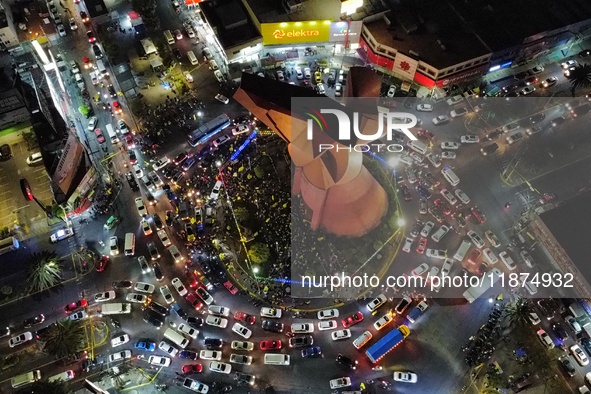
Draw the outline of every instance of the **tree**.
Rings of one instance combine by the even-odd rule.
[[[508,305],[506,310],[508,315],[509,320],[511,325],[517,327],[522,327],[526,325],[530,324],[529,315],[533,310],[531,303],[528,299],[520,298],[512,303]]]
[[[576,89],[581,88],[586,88],[591,87],[591,65],[587,64],[582,64],[574,67],[567,78],[570,82],[571,86],[571,91],[573,98],[575,95]]]
[[[78,110],[80,113],[81,114],[87,118],[90,116],[90,112],[91,112],[90,108],[86,105],[83,105],[79,107]]]
[[[84,347],[85,335],[84,327],[82,325],[80,321],[74,321],[67,319],[59,322],[49,330],[43,351],[49,354],[53,355],[57,358],[67,357],[75,354]]]
[[[41,251],[43,252],[33,254],[32,263],[29,269],[27,281],[29,284],[29,291],[34,292],[44,291],[58,284],[62,279],[61,273],[62,275],[61,263],[56,253],[47,251]]]
[[[239,223],[245,222],[249,217],[250,216],[247,208],[243,207],[237,207],[233,209],[234,215],[236,219]]]
[[[258,243],[254,243],[248,251],[248,255],[251,261],[255,264],[263,264],[268,260],[270,256],[270,252],[268,247],[266,244]]]
[[[64,394],[68,393],[65,382],[61,380],[51,382],[45,381],[38,381],[26,386],[28,387],[20,390],[15,393],[20,394]]]

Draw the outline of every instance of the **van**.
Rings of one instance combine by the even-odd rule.
[[[171,45],[175,43],[175,40],[170,31],[171,30],[165,30],[163,33],[165,38],[167,42],[167,43]]]
[[[219,69],[219,68],[215,60],[213,59],[212,59],[209,61],[210,69],[214,71]]]
[[[14,388],[18,388],[32,383],[41,379],[41,374],[40,370],[36,370],[34,371],[33,371],[16,376],[11,379],[11,386]]]
[[[126,256],[133,256],[135,251],[135,234],[131,233],[127,233],[125,237],[125,243],[124,247],[125,247],[124,251]]]
[[[98,313],[97,311],[98,316],[108,315],[123,314],[127,314],[131,313],[132,307],[131,303],[106,303],[99,306]]]
[[[372,335],[370,331],[366,331],[363,333],[353,341],[353,345],[356,349],[360,349],[362,347],[368,342],[372,339]]]
[[[77,73],[74,75],[75,81],[77,85],[80,89],[84,89],[85,87],[85,83],[83,78],[80,73]]]
[[[70,380],[74,378],[75,374],[73,370],[68,370],[48,378],[48,382],[54,382],[60,380],[64,382]]]
[[[194,51],[187,51],[187,56],[189,60],[192,65],[198,65],[198,60],[193,52]]]
[[[463,240],[461,244],[456,252],[453,257],[456,261],[462,262],[467,252],[470,248],[472,244],[471,242],[467,240]]]
[[[459,178],[450,167],[445,167],[445,168],[441,170],[441,172],[446,180],[453,186],[455,186],[459,184],[460,183],[460,179]]]
[[[289,355],[281,354],[265,354],[264,359],[264,364],[269,365],[290,365],[290,357]]]
[[[30,166],[32,166],[42,162],[43,161],[42,154],[39,152],[35,152],[37,153],[34,153],[28,157],[27,156],[26,163]]]
[[[119,142],[119,139],[113,128],[111,124],[107,124],[106,126],[106,130],[109,138],[112,144],[115,144]]]
[[[427,154],[427,147],[423,142],[416,140],[411,140],[407,145],[409,148],[423,155]]]
[[[99,71],[101,76],[104,77],[108,77],[109,75],[109,73],[106,68],[102,59],[98,59],[96,63],[98,71]]]
[[[171,341],[178,346],[182,348],[186,348],[189,343],[189,340],[179,333],[171,328],[169,328],[164,332],[164,337]]]

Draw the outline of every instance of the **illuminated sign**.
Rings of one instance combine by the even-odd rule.
[[[329,42],[339,42],[358,43],[361,35],[362,25],[363,21],[352,21],[348,22],[344,21],[340,21],[338,22],[332,22],[330,27],[330,31]]]
[[[263,45],[279,45],[300,43],[323,42],[328,42],[331,30],[331,21],[306,21],[304,22],[292,22],[270,23],[265,23],[261,24],[261,33],[263,37]]]

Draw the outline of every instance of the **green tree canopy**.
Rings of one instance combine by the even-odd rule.
[[[44,291],[52,287],[61,282],[62,278],[62,269],[60,260],[55,252],[44,251],[32,254],[32,262],[28,272],[27,282],[29,285],[29,291],[34,292]]]
[[[43,351],[49,354],[53,355],[57,358],[67,357],[75,354],[84,347],[85,333],[84,328],[80,321],[74,321],[67,319],[66,320],[58,321],[56,326],[52,327],[47,335],[47,339],[43,348]]]
[[[237,207],[233,209],[234,215],[239,223],[241,223],[247,220],[249,220],[248,219],[250,215],[248,209],[244,207]]]
[[[575,95],[575,93],[578,88],[586,88],[591,87],[591,65],[587,64],[581,64],[574,67],[567,78],[570,82],[571,86],[571,91],[573,98]]]
[[[269,257],[270,257],[270,253],[269,249],[267,245],[262,243],[255,243],[248,249],[248,255],[253,264],[262,264],[268,261]]]
[[[87,105],[83,105],[79,107],[78,110],[80,113],[81,114],[87,118],[90,116],[90,109]]]

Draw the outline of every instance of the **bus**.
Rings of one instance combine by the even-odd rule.
[[[206,142],[217,133],[229,126],[231,122],[229,118],[225,113],[215,118],[202,125],[190,133],[188,137],[188,141],[191,146],[195,147]]]

